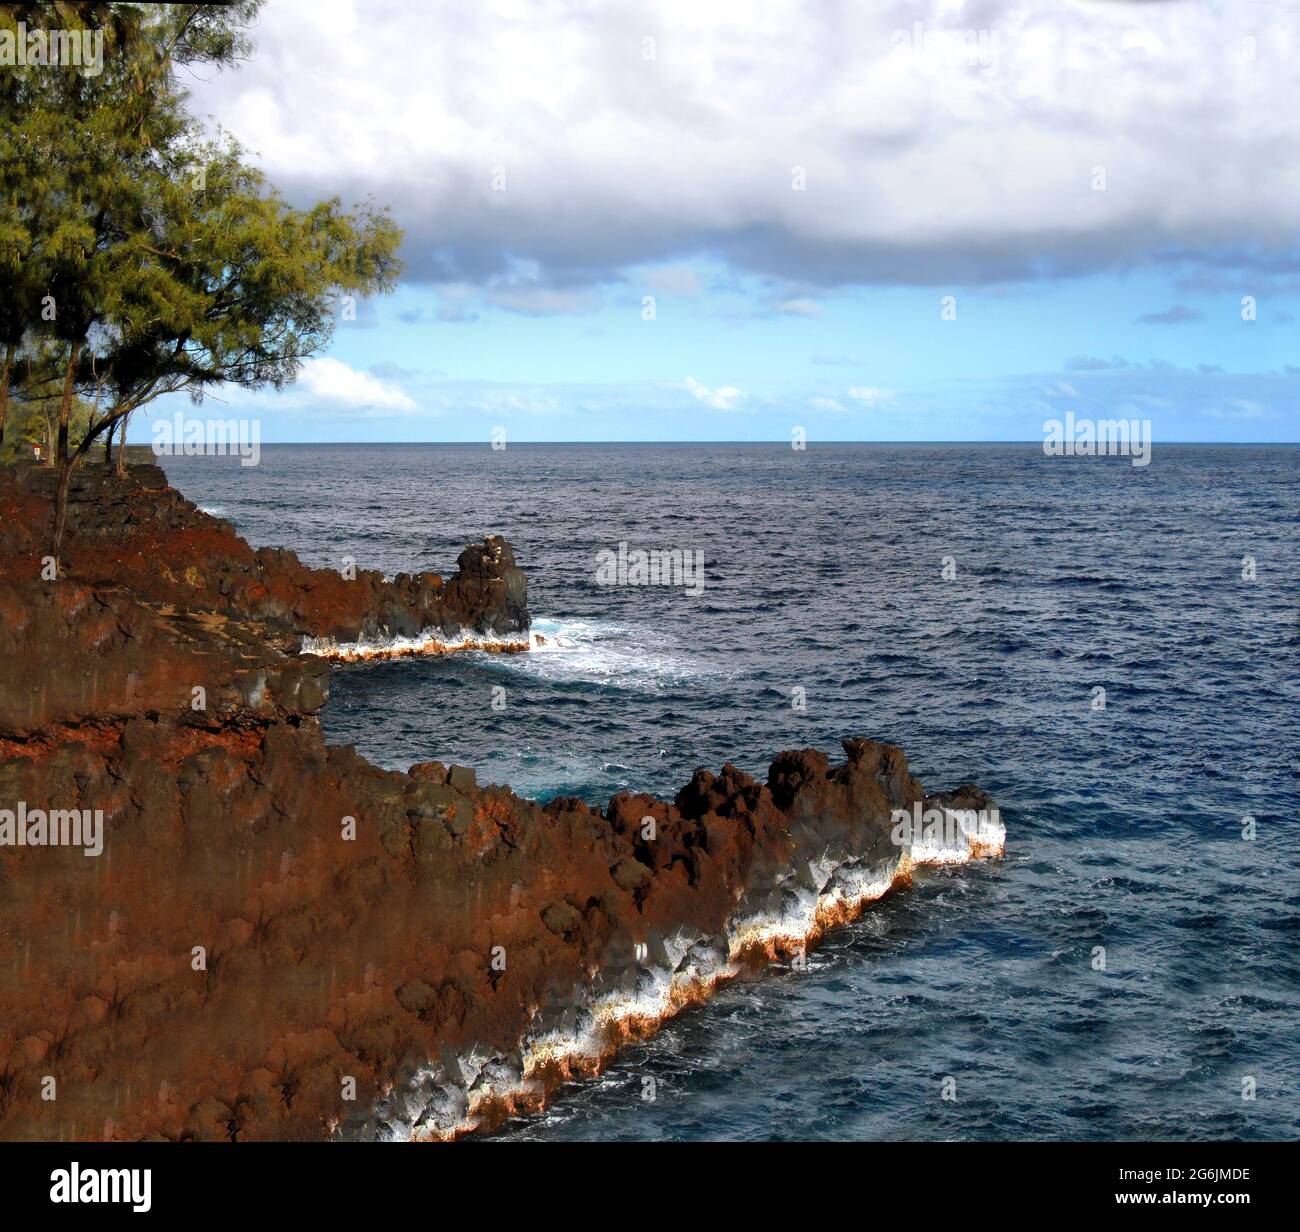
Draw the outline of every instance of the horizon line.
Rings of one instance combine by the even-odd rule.
[[[595,445],[757,445],[791,446],[791,440],[782,438],[769,440],[723,439],[683,440],[679,439],[537,440],[510,440],[500,452],[519,445],[559,445],[572,446]],[[940,440],[912,439],[867,440],[861,439],[823,439],[805,442],[805,446],[816,445],[959,445],[990,446],[1009,445],[1042,446],[1042,438],[1027,439],[944,439]],[[491,447],[491,440],[384,440],[276,441],[260,442],[260,447],[397,446],[426,445]],[[1240,446],[1244,447],[1277,446],[1300,446],[1299,440],[1248,441],[1184,440],[1152,441],[1152,446]],[[152,450],[151,443],[127,441],[126,448]]]

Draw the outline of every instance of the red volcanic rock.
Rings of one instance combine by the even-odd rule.
[[[461,552],[460,571],[445,583],[436,573],[400,574],[390,582],[376,571],[357,569],[354,578],[302,565],[293,552],[277,548],[252,549],[228,523],[202,512],[172,488],[156,465],[131,466],[125,479],[95,466],[77,470],[70,492],[69,533],[63,554],[64,578],[128,590],[138,597],[184,609],[260,621],[284,632],[344,642],[389,636],[413,636],[432,630],[449,637],[465,632],[505,635],[525,633],[530,625],[525,580],[507,540],[494,536]],[[0,474],[0,549],[16,580],[38,580],[52,525],[53,470],[19,465]]]
[[[49,726],[156,713],[182,725],[219,727],[227,723],[259,722],[317,712],[325,701],[328,664],[297,652],[297,641],[258,622],[143,601],[128,591],[66,580],[58,583],[26,582],[0,586],[0,623],[7,643],[0,651],[4,686],[0,693],[0,731],[22,736]]]
[[[396,774],[325,742],[315,716],[326,694],[328,663],[298,653],[303,635],[343,637],[435,628],[514,632],[527,627],[526,586],[504,539],[468,547],[446,586],[429,575],[353,582],[302,566],[291,553],[253,551],[225,524],[202,515],[147,467],[123,483],[97,472],[78,477],[65,578],[44,582],[36,565],[49,526],[49,481],[34,470],[0,477],[0,831],[17,809],[87,810],[102,817],[102,850],[0,842],[0,1136],[7,1139],[453,1137],[541,1105],[557,1083],[598,1069],[623,1040],[643,1035],[753,960],[794,953],[908,875],[916,860],[1000,853],[1000,839],[915,850],[894,840],[894,809],[990,809],[978,788],[927,798],[897,747],[847,740],[841,765],[812,749],[778,755],[762,783],[732,766],[697,772],[672,801],[621,792],[602,810],[570,797],[539,805],[500,787],[479,787],[472,769],[428,761]]]

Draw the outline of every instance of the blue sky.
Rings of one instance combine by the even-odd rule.
[[[279,395],[229,390],[200,413],[257,417],[264,441],[485,440],[500,426],[511,440],[785,440],[797,426],[815,440],[1038,440],[1052,415],[1149,418],[1155,441],[1300,441],[1300,264],[1293,205],[1300,190],[1300,148],[1293,130],[1295,24],[1273,7],[1067,3],[1050,11],[1006,0],[881,5],[839,10],[812,3],[694,6],[664,0],[632,13],[494,3],[465,7],[272,3],[256,32],[257,56],[238,72],[194,84],[194,105],[244,141],[291,200],[374,195],[406,227],[406,275],[396,294],[364,304],[292,389]]]

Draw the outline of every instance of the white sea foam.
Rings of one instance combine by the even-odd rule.
[[[345,662],[451,653],[457,651],[526,651],[530,653],[502,661],[505,667],[546,680],[586,682],[635,691],[655,690],[674,683],[711,673],[699,657],[683,652],[669,636],[643,628],[634,628],[611,622],[536,618],[527,634],[481,634],[466,631],[449,639],[433,628],[415,636],[380,636],[344,642],[331,638],[304,637],[300,652]]]
[[[429,630],[418,635],[365,638],[350,642],[340,642],[332,638],[307,637],[303,639],[300,653],[342,661],[356,661],[424,655],[435,655],[474,649],[497,651],[504,649],[522,651],[539,649],[545,640],[534,632],[527,634],[481,634],[465,631],[452,638],[446,638],[438,630]]]
[[[683,649],[670,635],[646,626],[629,626],[610,621],[562,620],[536,618],[531,629],[544,640],[539,654],[520,657],[504,665],[511,671],[523,672],[543,680],[586,683],[635,692],[653,691],[715,673],[700,654]]]
[[[920,841],[912,843],[909,854],[913,864],[934,866],[966,863],[970,858],[990,854],[1001,856],[1005,846],[1006,831],[997,809],[982,811],[943,808],[945,826],[924,830]]]

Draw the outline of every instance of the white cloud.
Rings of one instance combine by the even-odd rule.
[[[352,407],[406,411],[416,409],[416,403],[396,384],[355,368],[331,356],[304,359],[297,388],[316,401]]]
[[[1273,271],[1295,248],[1293,203],[1300,194],[1300,151],[1292,136],[1300,30],[1288,5],[1074,4],[892,0],[830,7],[816,0],[650,0],[634,6],[536,4],[483,0],[467,7],[391,0],[276,0],[259,17],[253,63],[194,85],[195,110],[211,113],[260,156],[273,181],[295,196],[376,193],[409,231],[405,252],[413,279],[486,285],[507,275],[515,258],[536,261],[542,281],[561,288],[616,279],[629,268],[710,254],[735,268],[815,285],[886,282],[946,285],[1079,273],[1164,259],[1215,271]],[[968,32],[977,35],[971,60],[951,54]],[[804,168],[805,190],[792,191],[793,167]]]
[[[1076,387],[1065,381],[1061,381],[1042,389],[1046,397],[1055,399],[1068,398],[1080,398],[1080,393]]]
[[[687,296],[696,296],[700,290],[700,280],[695,270],[688,266],[668,266],[646,271],[642,276],[644,281],[653,289],[672,294]]]
[[[875,387],[865,386],[852,386],[846,392],[849,397],[864,404],[865,406],[873,408],[888,400],[890,396],[889,391]]]
[[[779,314],[814,318],[822,316],[822,308],[816,301],[806,297],[798,297],[776,302],[773,310]]]
[[[592,311],[597,305],[594,297],[587,293],[549,288],[544,286],[517,285],[494,288],[488,292],[487,299],[494,305],[523,315],[538,316]]]
[[[725,386],[710,388],[689,375],[682,383],[683,387],[699,401],[713,409],[729,411],[736,409],[739,402],[745,398],[744,392],[733,386]]]
[[[1213,408],[1208,412],[1213,418],[1235,420],[1255,420],[1269,418],[1269,414],[1265,407],[1256,401],[1238,398],[1227,398],[1228,408]]]
[[[815,365],[822,366],[857,366],[859,361],[846,354],[830,352],[814,352],[810,358],[810,362]]]

